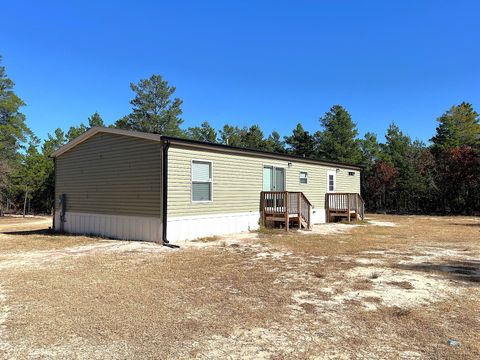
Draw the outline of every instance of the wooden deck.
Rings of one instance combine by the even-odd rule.
[[[345,218],[349,223],[353,220],[364,220],[364,201],[360,194],[356,193],[327,193],[325,197],[325,201],[326,217],[327,222],[333,222],[337,218]]]
[[[284,222],[286,231],[289,231],[290,223],[297,224],[299,228],[311,229],[311,210],[312,206],[310,202],[302,192],[290,192],[286,191],[282,192],[269,191],[261,192],[261,203],[262,223],[263,227],[275,222]]]

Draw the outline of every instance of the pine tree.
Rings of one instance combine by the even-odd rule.
[[[398,168],[403,166],[408,149],[410,147],[411,141],[410,137],[404,134],[396,124],[392,122],[389,126],[385,135],[386,141],[382,146],[383,150],[382,155],[383,158]]]
[[[362,162],[366,168],[367,167],[371,166],[380,158],[381,148],[378,142],[376,134],[370,132],[366,132],[364,138],[360,141],[360,145],[362,156]]]
[[[226,124],[219,132],[219,142],[222,144],[233,146],[246,148],[260,150],[266,150],[266,142],[264,138],[264,134],[259,125],[255,124],[248,128],[246,127],[240,128],[237,126],[233,126]]]
[[[439,124],[436,129],[436,133],[431,140],[433,144],[431,148],[436,160],[436,169],[435,186],[438,197],[441,201],[441,207],[444,213],[449,211],[458,212],[473,211],[480,202],[480,180],[477,171],[476,176],[476,182],[467,181],[468,175],[472,169],[479,170],[475,164],[480,163],[480,130],[479,115],[469,103],[463,102],[459,105],[453,106],[441,116],[437,120]],[[470,168],[461,168],[467,166]]]
[[[177,88],[168,85],[168,82],[159,75],[153,75],[148,79],[143,79],[137,84],[131,83],[130,86],[135,95],[134,99],[130,102],[132,106],[132,113],[114,123],[116,127],[125,129],[152,133],[171,136],[182,136],[183,133],[179,126],[184,122],[180,117],[182,110],[181,111],[182,100],[178,98],[172,98]]]
[[[460,146],[447,150],[444,155],[445,159],[445,169],[442,175],[444,182],[444,196],[447,202],[450,211],[456,213],[474,213],[479,211],[480,207],[480,157],[472,147],[468,146]]]
[[[427,187],[430,181],[430,171],[425,167],[425,171],[420,172],[421,166],[427,166],[428,164],[422,164],[421,161],[425,160],[427,155],[426,153],[427,149],[424,143],[417,141],[412,142],[409,136],[404,134],[395,123],[391,123],[387,131],[385,144],[383,144],[381,158],[386,162],[393,165],[396,170],[397,174],[395,181],[395,185],[387,195],[387,201],[386,206],[390,209],[398,211],[417,211],[420,205],[419,200],[427,196]]]
[[[26,105],[13,91],[14,85],[13,81],[7,76],[5,68],[6,67],[0,66],[0,161],[6,161],[15,157],[19,149],[31,133],[25,122],[25,115],[20,112],[20,108]],[[0,64],[2,59],[0,55]]]
[[[88,126],[89,128],[98,127],[103,127],[105,126],[104,122],[102,118],[98,112],[95,112],[93,115],[88,118]]]
[[[264,136],[263,132],[257,124],[255,124],[246,129],[245,127],[241,133],[241,146],[246,148],[260,150],[265,150],[266,145],[265,143]]]
[[[317,157],[329,160],[353,164],[359,164],[361,160],[360,141],[356,138],[358,135],[356,125],[352,120],[350,115],[341,105],[334,105],[320,120],[323,130],[315,134],[317,145]]]
[[[83,134],[87,131],[88,131],[88,127],[84,124],[82,123],[78,126],[71,126],[67,132],[66,137],[68,141],[69,142],[73,140]]]
[[[228,124],[225,124],[223,128],[219,131],[219,141],[221,144],[240,147],[243,146],[242,139],[243,135],[242,132],[245,131],[241,129],[237,126],[233,126]]]
[[[315,150],[315,146],[313,136],[309,132],[304,130],[303,126],[299,123],[298,123],[291,136],[285,136],[285,142],[288,146],[287,152],[291,154],[304,157],[309,158],[313,157]]]
[[[54,131],[54,135],[48,134],[47,137],[42,146],[42,152],[45,156],[50,157],[54,151],[55,151],[66,143],[66,139],[65,134],[62,129],[58,128]]]
[[[3,215],[3,204],[4,194],[9,186],[10,180],[9,176],[19,161],[20,155],[19,151],[28,138],[32,134],[25,122],[25,115],[20,112],[20,108],[26,105],[15,93],[13,89],[14,85],[13,81],[8,77],[4,66],[0,66],[0,216]],[[0,55],[0,65],[3,58]]]
[[[439,118],[437,120],[439,124],[436,129],[436,134],[431,140],[433,144],[432,150],[438,155],[445,151],[458,147],[465,146],[469,146],[475,149],[480,149],[480,121],[479,114],[475,111],[470,103],[463,102],[459,105],[453,106]]]
[[[360,146],[362,154],[362,163],[364,166],[362,173],[361,189],[362,195],[367,203],[367,208],[374,210],[381,206],[376,195],[377,195],[377,190],[374,185],[369,179],[379,178],[376,173],[379,169],[375,166],[379,160],[381,152],[381,147],[377,140],[377,136],[373,133],[368,132],[364,136],[360,143]]]
[[[266,140],[265,143],[265,150],[270,152],[279,153],[285,153],[285,143],[281,138],[280,134],[276,131],[272,131],[272,132]]]
[[[44,159],[37,149],[40,141],[33,135],[25,152],[20,155],[20,161],[12,174],[12,185],[18,194],[20,194],[23,201],[23,213],[24,217],[28,210],[27,205],[34,196],[38,194],[38,191],[44,180],[47,176],[47,167]]]
[[[195,127],[191,127],[187,130],[186,134],[187,138],[198,141],[200,141],[212,143],[216,143],[217,134],[214,128],[206,121],[205,121],[199,126]]]
[[[59,128],[57,128],[53,135],[49,134],[43,144],[41,149],[42,161],[44,168],[44,177],[38,187],[37,191],[33,196],[33,201],[37,209],[44,212],[49,213],[51,212],[54,205],[54,190],[55,184],[54,163],[51,157],[52,153],[65,144],[67,140],[63,131]]]

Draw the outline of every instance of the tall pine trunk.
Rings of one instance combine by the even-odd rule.
[[[27,202],[28,192],[28,186],[26,186],[25,195],[24,203],[23,212],[23,217],[25,217],[26,211]]]

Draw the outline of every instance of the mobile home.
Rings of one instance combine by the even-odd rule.
[[[97,235],[121,239],[171,242],[258,229],[261,222],[284,221],[285,227],[293,220],[306,227],[324,222],[336,215],[346,214],[349,218],[363,216],[360,188],[360,167],[281,154],[142,133],[108,128],[95,127],[53,153],[55,164],[55,208],[54,229],[71,233]]]

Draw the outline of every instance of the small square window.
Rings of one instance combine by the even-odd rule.
[[[300,184],[307,184],[308,182],[308,173],[306,172],[300,172],[299,175],[299,180]]]
[[[351,171],[349,171],[348,174],[350,176],[354,176],[355,174],[355,172]]]

